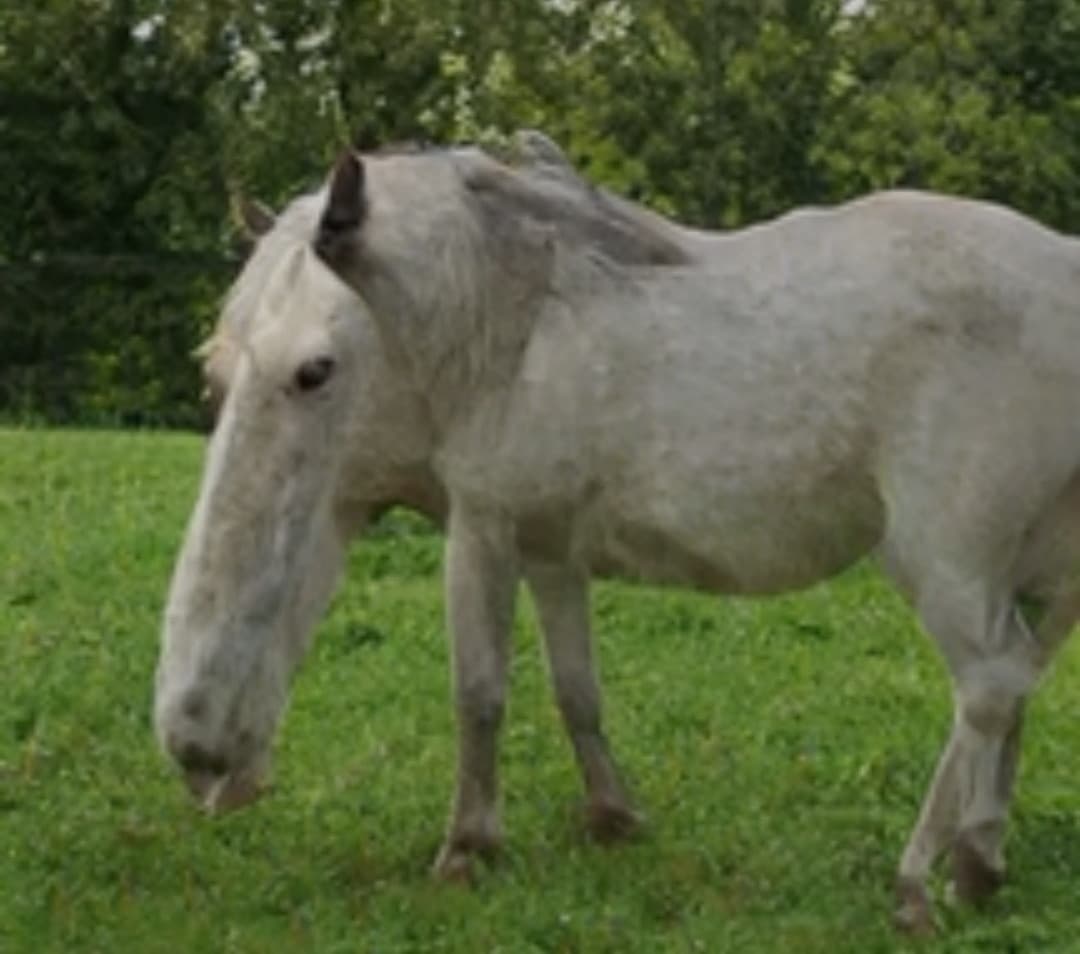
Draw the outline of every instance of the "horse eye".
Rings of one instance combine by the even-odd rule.
[[[335,367],[334,359],[329,356],[323,355],[304,361],[298,368],[295,374],[295,382],[298,389],[306,392],[314,390],[324,385],[332,375]]]

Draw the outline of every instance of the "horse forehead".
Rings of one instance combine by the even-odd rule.
[[[260,315],[259,326],[271,323],[275,325],[282,324],[295,328],[312,323],[320,323],[339,307],[344,297],[343,289],[321,264],[306,245],[298,244],[280,257],[267,277],[260,296],[258,306]]]

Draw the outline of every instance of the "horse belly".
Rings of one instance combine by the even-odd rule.
[[[587,562],[596,574],[663,585],[685,586],[718,593],[764,595],[806,587],[838,573],[872,550],[881,539],[884,516],[880,499],[872,487],[855,482],[841,482],[798,500],[788,497],[775,501],[714,501],[706,508],[661,506],[598,516],[580,533]]]

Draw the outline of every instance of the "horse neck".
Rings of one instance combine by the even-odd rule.
[[[504,391],[515,378],[537,315],[546,302],[543,288],[525,290],[512,279],[476,283],[475,288],[449,289],[443,296],[420,302],[399,298],[393,293],[372,309],[386,361],[382,382],[394,395],[394,404],[429,441],[437,444],[469,408],[493,392]]]
[[[427,405],[408,383],[409,376],[400,366],[385,360],[371,360],[363,370],[362,383],[352,398],[353,417],[343,441],[347,449],[342,482],[343,502],[354,503],[366,511],[381,511],[394,506],[402,506],[418,512],[441,526],[447,513],[446,494],[435,473],[434,462],[438,440]],[[372,357],[381,358],[378,349],[372,351]]]

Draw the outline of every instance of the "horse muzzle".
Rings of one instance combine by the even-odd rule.
[[[269,785],[250,772],[229,772],[218,774],[199,769],[190,770],[184,769],[184,779],[189,791],[203,810],[212,815],[224,814],[248,806],[263,796],[269,789]]]
[[[164,747],[182,771],[185,783],[190,793],[205,811],[212,814],[220,814],[241,808],[257,800],[269,787],[265,782],[270,760],[268,751],[247,751],[242,758],[229,757],[224,752],[208,747],[175,727],[164,734]]]

